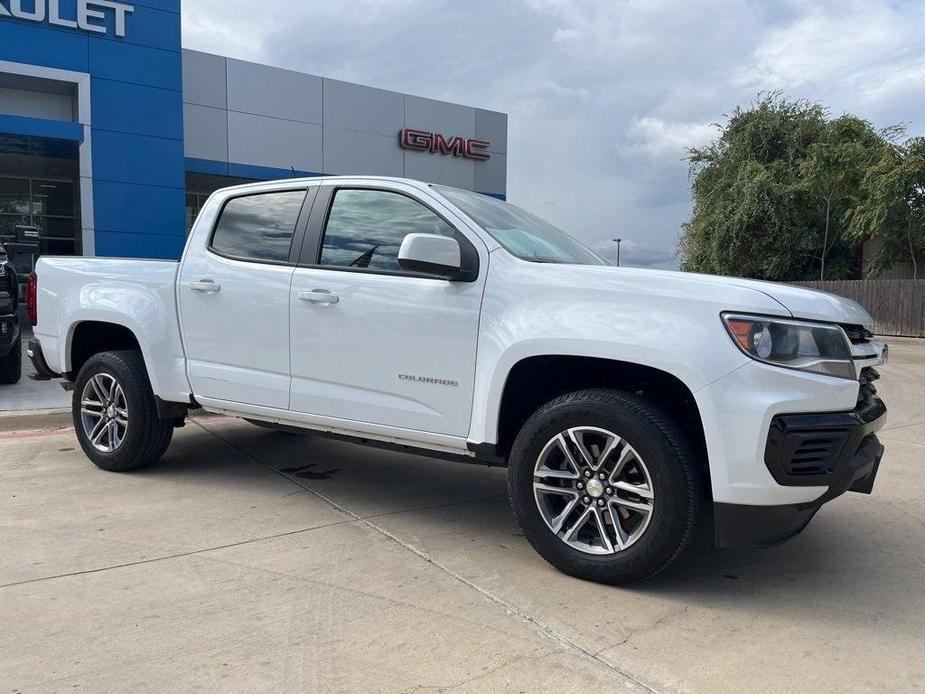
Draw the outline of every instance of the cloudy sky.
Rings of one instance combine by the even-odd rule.
[[[685,147],[707,143],[716,133],[711,126],[737,105],[749,103],[760,90],[783,89],[788,96],[820,100],[834,113],[853,112],[880,126],[904,121],[912,134],[925,134],[925,2],[707,0],[295,0],[183,0],[184,46],[375,86],[502,111],[509,113],[509,199],[547,218],[612,257],[614,236],[622,236],[624,261],[639,266],[674,267],[677,234],[690,209]]]

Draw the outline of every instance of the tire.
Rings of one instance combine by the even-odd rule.
[[[20,337],[13,345],[10,351],[6,357],[0,358],[0,384],[13,384],[18,383],[21,378],[22,370],[22,341]]]
[[[87,457],[99,468],[113,472],[124,472],[140,468],[159,460],[169,446],[173,432],[173,421],[158,418],[153,392],[142,357],[137,351],[114,351],[96,354],[83,365],[74,384],[72,407],[73,421],[78,440]],[[86,412],[101,412],[106,417],[113,416],[117,433],[111,437],[110,430],[102,432],[97,443],[112,450],[101,450],[90,437],[102,419]],[[117,393],[112,410],[106,406],[107,398],[100,395],[100,390]],[[96,391],[90,380],[95,379],[100,389]],[[124,420],[126,426],[118,425]]]
[[[623,584],[652,577],[677,559],[690,544],[698,524],[707,517],[706,481],[693,449],[676,425],[659,409],[632,394],[608,389],[593,389],[566,394],[544,405],[525,423],[514,442],[509,462],[509,492],[514,514],[528,541],[541,556],[565,574],[600,583]],[[593,465],[595,461],[602,466],[596,472]],[[582,443],[586,457],[576,443]],[[544,485],[535,489],[535,481]]]

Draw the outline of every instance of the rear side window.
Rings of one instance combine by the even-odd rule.
[[[295,228],[306,193],[302,190],[250,195],[229,200],[223,210],[215,230],[210,247],[220,254],[248,260],[275,262],[284,262],[288,261]]]

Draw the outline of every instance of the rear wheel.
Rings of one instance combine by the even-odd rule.
[[[8,355],[0,359],[0,384],[15,384],[21,379],[22,365],[22,342],[20,337],[13,345]]]
[[[90,358],[81,369],[74,385],[72,408],[73,421],[79,442],[85,453],[95,465],[107,471],[122,472],[142,467],[159,459],[169,446],[173,431],[173,421],[158,418],[154,397],[141,354],[134,351],[103,352]]]
[[[629,393],[602,389],[570,393],[546,404],[527,421],[515,441],[509,463],[510,495],[515,514],[528,540],[545,559],[564,572],[583,579],[612,584],[626,583],[650,577],[665,568],[686,549],[706,507],[705,483],[690,445],[669,418],[650,404]]]

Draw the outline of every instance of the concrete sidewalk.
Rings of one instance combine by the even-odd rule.
[[[35,374],[35,370],[25,351],[26,344],[31,337],[31,331],[24,325],[22,361],[23,362],[22,377],[18,383],[10,385],[0,385],[0,413],[48,410],[62,410],[70,407],[70,394],[63,390],[59,383],[54,381],[35,381],[30,378],[30,374]]]
[[[888,450],[872,497],[848,494],[824,508],[803,535],[779,547],[750,551],[714,551],[693,556],[651,582],[624,589],[579,582],[554,571],[529,547],[510,517],[504,471],[376,451],[316,437],[274,433],[228,418],[197,419],[179,431],[163,462],[145,471],[123,475],[104,473],[86,462],[70,430],[0,433],[0,624],[0,680],[9,690],[172,691],[322,691],[326,692],[643,691],[667,692],[916,691],[925,680],[925,344],[895,344],[879,388],[890,407],[890,421],[882,436]]]

